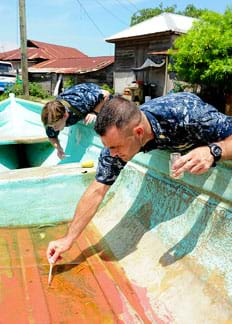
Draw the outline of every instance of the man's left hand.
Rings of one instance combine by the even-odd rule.
[[[91,113],[87,114],[87,115],[84,120],[85,124],[87,125],[92,123],[96,121],[96,115],[94,113]]]
[[[199,175],[204,173],[208,171],[212,165],[214,161],[214,159],[212,155],[208,146],[201,146],[203,147],[198,147],[194,149],[185,155],[181,156],[174,164],[172,167],[173,173],[172,171],[173,177],[177,177],[184,172],[190,172],[190,173]]]

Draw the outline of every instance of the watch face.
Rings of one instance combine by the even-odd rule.
[[[214,147],[213,150],[213,151],[216,156],[220,156],[221,154],[221,149],[217,146],[218,147]]]
[[[210,146],[211,152],[217,162],[221,157],[222,151],[222,150],[219,146],[215,144],[211,144]]]

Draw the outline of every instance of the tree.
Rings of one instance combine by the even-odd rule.
[[[206,12],[199,21],[195,22],[194,25],[188,33],[177,38],[171,51],[171,54],[174,62],[171,68],[177,75],[179,79],[194,84],[198,84],[209,89],[215,88],[224,93],[232,93],[232,9],[228,7],[224,14],[221,14],[213,12]]]
[[[181,15],[187,16],[195,18],[199,18],[204,14],[210,11],[206,9],[198,9],[192,4],[188,4],[190,5],[187,5],[185,9],[182,11],[178,11],[177,13]]]
[[[175,5],[170,6],[165,8],[163,7],[163,3],[161,2],[158,7],[142,9],[133,14],[131,18],[131,22],[130,25],[132,26],[141,22],[148,19],[158,15],[164,12],[176,13],[182,15],[198,18],[209,10],[205,9],[198,9],[192,4],[187,5],[185,9],[182,11],[177,11],[177,6]]]
[[[174,13],[176,9],[176,5],[171,6],[169,7],[163,8],[163,3],[161,2],[158,7],[154,8],[150,8],[142,9],[133,14],[131,18],[131,22],[130,25],[132,26],[150,18],[151,18],[164,12],[170,12]]]

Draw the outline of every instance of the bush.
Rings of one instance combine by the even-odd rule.
[[[2,93],[0,95],[0,101],[7,99],[9,96],[6,92]]]
[[[113,95],[114,93],[114,89],[110,88],[107,84],[104,84],[100,87],[104,90],[109,91],[109,93]]]
[[[231,93],[232,85],[232,27],[232,9],[228,8],[224,14],[209,12],[204,14],[200,20],[194,23],[193,27],[188,32],[175,40],[174,47],[170,52],[174,58],[174,63],[169,70],[176,72],[178,79],[194,84],[199,84],[210,89],[216,88],[225,93]]]
[[[43,89],[41,85],[37,83],[29,83],[29,94],[30,96],[39,97],[43,99],[48,98],[49,95],[47,91]]]
[[[41,85],[37,83],[29,83],[29,96],[45,99],[49,97],[49,95],[47,91],[43,89]],[[12,86],[8,87],[4,94],[7,98],[9,95],[9,93],[14,93],[16,97],[17,96],[22,96],[24,95],[23,86],[22,84],[17,84],[17,83]]]
[[[5,92],[5,93],[7,96],[8,98],[9,94],[10,93],[14,93],[16,97],[17,96],[23,95],[23,88],[22,84],[16,84],[18,83],[14,84],[13,86],[8,86]]]
[[[75,85],[75,83],[76,85],[75,80],[73,76],[69,76],[64,82],[64,89],[66,89]]]

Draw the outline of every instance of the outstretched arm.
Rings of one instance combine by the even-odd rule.
[[[60,144],[58,137],[56,138],[49,138],[49,140],[53,146],[57,149],[57,156],[61,159],[62,159],[66,156],[65,155],[64,151],[61,145]]]
[[[195,174],[202,174],[208,171],[212,165],[214,161],[213,157],[210,152],[209,146],[202,146],[196,148],[192,150],[188,153],[177,160],[173,166],[173,177],[178,177],[181,173],[185,172],[189,172]],[[221,161],[228,160],[232,160],[232,136],[230,136],[219,142],[213,142],[220,146],[222,150],[222,154]]]
[[[85,228],[95,214],[99,206],[108,190],[110,186],[99,183],[95,179],[87,189],[80,200],[78,205],[77,205],[72,223],[71,223],[67,233],[65,236],[55,241],[51,241],[48,246],[47,253],[47,257],[50,262],[55,263],[59,259],[61,254],[70,249],[76,238],[78,238],[81,233]]]

